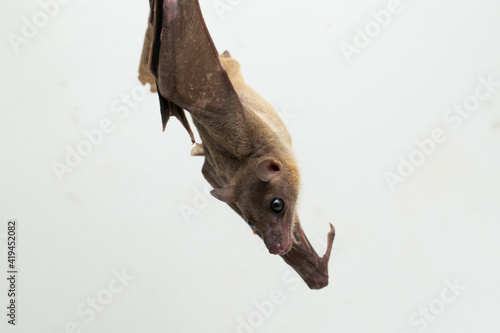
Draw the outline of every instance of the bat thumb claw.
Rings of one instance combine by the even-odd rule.
[[[330,223],[329,222],[330,228],[330,230],[327,237],[327,248],[325,253],[323,257],[322,256],[322,261],[326,263],[327,264],[329,260],[335,236],[335,230],[334,226]]]

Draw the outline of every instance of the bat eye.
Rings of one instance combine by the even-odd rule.
[[[274,198],[271,204],[271,208],[273,212],[278,213],[282,211],[284,207],[284,203],[282,199],[280,198]]]
[[[257,226],[249,220],[247,222],[250,227],[254,228]]]

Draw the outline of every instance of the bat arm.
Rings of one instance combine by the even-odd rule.
[[[332,224],[330,224],[330,231],[327,237],[327,248],[323,257],[319,257],[311,245],[302,229],[299,221],[297,220],[294,228],[292,237],[293,241],[291,250],[286,254],[282,256],[286,263],[290,265],[302,278],[311,289],[320,289],[328,285],[329,276],[328,273],[328,264],[335,234],[335,230]]]

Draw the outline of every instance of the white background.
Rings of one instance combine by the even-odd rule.
[[[353,45],[355,36],[373,19],[370,12],[386,9],[389,1],[292,1],[244,0],[200,1],[207,23],[219,51],[229,50],[240,62],[246,82],[265,97],[284,116],[293,138],[303,182],[299,213],[306,234],[321,253],[331,221],[338,230],[330,264],[330,285],[321,291],[310,291],[280,258],[271,255],[243,221],[224,204],[206,196],[206,183],[201,174],[202,158],[191,157],[189,137],[175,118],[162,133],[157,95],[151,93],[121,113],[113,113],[112,105],[123,107],[122,97],[138,90],[137,71],[149,8],[148,1],[69,1],[15,52],[8,33],[22,36],[23,16],[30,20],[42,9],[36,0],[3,0],[0,6],[0,154],[0,234],[5,233],[7,219],[19,219],[18,326],[7,325],[6,240],[0,237],[0,332],[70,332],[377,332],[499,332],[500,288],[499,242],[500,224],[500,86],[455,129],[442,118],[446,111],[473,95],[481,77],[500,77],[500,2],[494,0],[464,1],[401,0],[402,11],[348,62],[339,46],[344,42]],[[418,149],[415,140],[429,139],[435,127],[445,130],[446,140],[392,191],[385,178],[386,172],[398,173],[399,161]],[[94,130],[105,117],[112,121],[113,129],[71,173],[64,173],[60,182],[52,166],[55,162],[63,164],[70,150],[86,140],[83,132]],[[119,294],[106,291],[117,270],[134,277]],[[98,295],[105,304],[93,317],[76,312]],[[456,295],[449,291],[445,281],[467,287]],[[269,306],[270,293],[282,293],[281,303]],[[431,307],[432,320],[419,316],[419,310]],[[231,10],[219,14],[214,5],[226,4]],[[255,303],[268,307],[259,311]],[[238,328],[242,320],[250,326]],[[180,214],[190,208],[191,216]]]

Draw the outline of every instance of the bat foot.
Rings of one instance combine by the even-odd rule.
[[[195,147],[192,148],[191,152],[191,156],[204,156],[204,151],[203,144],[196,144]]]

